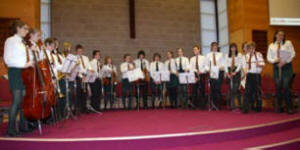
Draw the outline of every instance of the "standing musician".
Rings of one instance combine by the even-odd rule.
[[[188,72],[189,70],[189,60],[188,58],[184,56],[183,48],[179,48],[177,51],[178,57],[176,58],[176,62],[177,72],[179,73]],[[179,84],[178,91],[179,96],[180,104],[182,108],[187,108],[188,106],[188,95],[187,84]]]
[[[231,43],[229,47],[229,53],[227,57],[226,58],[225,67],[226,77],[228,78],[227,82],[228,80],[230,87],[230,93],[228,101],[228,104],[230,104],[230,109],[233,111],[238,111],[235,106],[235,98],[237,98],[240,109],[241,109],[241,95],[240,90],[241,74],[241,70],[243,66],[243,57],[238,51],[237,46],[235,43]]]
[[[23,38],[27,35],[28,31],[28,25],[20,20],[16,20],[18,21],[13,22],[12,29],[12,34],[14,35],[6,39],[4,46],[4,59],[5,63],[8,67],[8,72],[9,86],[13,96],[12,103],[9,110],[8,119],[8,129],[6,133],[9,136],[17,136],[20,134],[16,131],[25,132],[29,132],[27,122],[23,114],[22,107],[22,102],[25,95],[25,86],[24,86],[21,74],[23,68],[25,68],[33,66],[33,62],[30,59],[29,52],[24,43]],[[16,127],[16,120],[18,113],[20,116],[20,120],[19,127]]]
[[[163,91],[163,85],[162,83],[158,81],[154,81],[153,77],[153,73],[157,72],[157,73],[162,71],[164,68],[164,64],[160,61],[161,57],[159,53],[154,53],[153,58],[153,62],[151,62],[150,67],[150,72],[151,78],[150,82],[152,94],[152,104],[153,110],[155,107],[155,99],[158,98],[159,100],[159,105],[160,109],[162,107]]]
[[[293,75],[292,62],[295,56],[295,51],[292,42],[288,40],[286,40],[284,31],[277,31],[274,35],[273,41],[269,46],[267,56],[268,61],[273,64],[273,70],[274,78],[276,85],[276,92],[277,102],[276,100],[277,106],[276,111],[279,113],[283,112],[282,104],[282,100],[285,99],[286,103],[287,113],[292,114],[293,112],[292,96],[290,88],[291,86],[291,81],[293,77]],[[282,52],[286,52],[288,54],[287,58],[282,59],[283,56],[280,56]]]
[[[122,94],[123,108],[126,109],[131,109],[132,105],[132,88],[132,84],[129,82],[128,77],[128,71],[133,70],[135,68],[135,64],[132,62],[130,54],[125,54],[123,58],[124,58],[124,62],[120,65],[120,70],[122,74]],[[126,98],[128,98],[128,104],[126,108],[126,105]]]
[[[75,104],[75,100],[74,102],[75,97],[74,90],[74,81],[70,81],[68,77],[71,75],[69,74],[67,74],[64,76],[66,92],[63,92],[65,96],[66,94],[67,90],[68,92],[68,100],[67,97],[65,97],[66,101],[66,102],[68,105],[68,106],[64,108],[69,109],[70,109],[70,111],[74,110]],[[67,58],[70,53],[71,55],[72,51],[72,46],[70,42],[63,42],[62,47],[62,49],[61,54],[63,58]],[[66,112],[64,111],[67,116],[64,117],[69,117],[69,116],[71,112]],[[68,87],[67,89],[67,85],[68,83]]]
[[[224,75],[224,71],[223,71],[225,67],[224,62],[225,62],[223,54],[220,52],[219,51],[218,43],[216,42],[212,42],[211,45],[211,52],[207,54],[207,58],[208,64],[207,62],[208,67],[207,67],[212,75],[212,71],[213,72],[217,74],[216,77],[214,77],[210,76],[210,82],[211,94],[212,110],[220,110],[221,108],[221,98],[222,100],[221,93],[221,87],[223,80]],[[218,71],[216,72],[213,71],[212,68],[217,68]]]
[[[174,55],[172,51],[168,51],[167,54],[167,60],[165,62],[165,66],[170,73],[170,81],[166,83],[166,86],[170,102],[171,102],[171,106],[172,108],[176,108],[178,107],[177,102],[177,88],[178,84],[177,71],[176,63],[174,58],[173,57]]]
[[[112,58],[110,56],[106,56],[104,62],[103,70],[104,74],[103,76],[104,92],[105,97],[104,98],[104,108],[105,110],[108,102],[109,100],[110,102],[110,109],[113,109],[114,99],[115,99],[114,96],[115,86],[117,83],[117,69],[115,65],[113,65]]]
[[[28,44],[31,45],[30,50],[31,50],[30,52],[31,54],[34,53],[36,54],[38,60],[40,60],[44,59],[44,54],[42,50],[44,47],[37,42],[40,42],[41,38],[41,34],[40,30],[34,28],[30,28],[32,29],[29,29],[29,32],[25,38],[28,38],[25,40],[28,40]]]
[[[77,109],[79,112],[80,113],[87,113],[86,100],[87,102],[87,83],[84,83],[83,80],[86,75],[87,71],[91,71],[92,70],[90,65],[89,58],[86,56],[85,56],[82,54],[84,49],[82,45],[78,44],[77,46],[76,44],[76,54],[79,61],[80,72],[78,74],[76,78],[76,91],[77,97],[76,95],[77,101]]]
[[[72,52],[72,47],[71,43],[67,42],[63,42],[62,47],[63,45],[62,50],[62,54],[64,58],[65,56],[65,59],[68,55],[69,54]]]
[[[147,79],[149,75],[149,61],[144,57],[146,56],[144,51],[142,50],[140,51],[139,51],[137,55],[137,59],[134,61],[136,69],[137,68],[141,68],[141,69],[144,73],[145,79],[139,82],[137,88],[139,88],[139,96],[137,93],[136,99],[136,103],[137,101],[136,109],[140,105],[138,100],[140,96],[141,97],[143,98],[143,105],[146,110],[148,107],[148,85],[149,79]]]
[[[249,111],[249,102],[252,101],[253,101],[253,103],[257,112],[261,112],[262,110],[261,87],[260,89],[261,83],[261,75],[260,75],[262,70],[265,65],[264,58],[263,60],[263,55],[260,53],[255,51],[256,45],[254,42],[249,42],[247,45],[247,50],[248,48],[249,52],[246,56],[248,67],[247,77],[246,84],[245,94],[243,106],[243,113],[248,113]]]
[[[65,58],[64,53],[62,53],[59,49],[59,43],[58,39],[54,38],[55,47],[55,51],[54,49],[53,52],[56,57],[54,57],[56,61],[55,66],[57,69],[57,76],[59,92],[58,99],[59,97],[58,106],[59,118],[60,120],[64,118],[65,116],[66,99],[65,94],[66,96],[66,81],[64,79],[64,73],[63,75],[60,71],[62,68],[63,63]]]
[[[93,58],[90,62],[91,67],[96,73],[97,71],[98,76],[94,82],[90,84],[92,96],[91,97],[91,105],[96,111],[100,111],[101,105],[102,88],[102,84],[101,77],[102,79],[101,73],[100,73],[102,69],[102,65],[100,60],[101,58],[101,54],[100,50],[94,50],[92,56],[93,54]]]
[[[46,48],[46,53],[52,68],[54,74],[52,74],[53,78],[53,81],[56,87],[57,94],[58,98],[57,104],[58,116],[59,118],[57,119],[63,119],[64,117],[64,113],[66,102],[65,96],[66,90],[65,80],[63,80],[63,75],[60,71],[62,67],[64,59],[65,59],[60,53],[58,50],[57,45],[57,44],[54,39],[56,38],[51,38],[47,40],[46,40],[45,44],[48,44],[48,48]],[[49,45],[54,45],[54,49],[48,49],[52,46]]]
[[[196,77],[196,83],[192,85],[192,96],[193,102],[196,107],[200,107],[201,109],[205,109],[206,104],[205,99],[205,90],[206,72],[207,74],[206,65],[207,61],[205,56],[201,55],[201,51],[200,46],[196,45],[193,48],[193,52],[195,56],[193,56],[190,60],[190,71],[194,72]],[[200,93],[200,98],[199,96]],[[200,106],[199,104],[200,101]]]

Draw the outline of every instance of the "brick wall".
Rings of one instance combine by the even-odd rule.
[[[187,56],[192,56],[192,45],[200,43],[200,25],[199,0],[135,0],[136,8],[136,39],[129,39],[129,7],[128,0],[52,0],[52,35],[63,41],[70,41],[74,46],[79,43],[85,47],[85,54],[91,56],[92,49],[101,49],[103,57],[108,55],[113,57],[114,62],[119,65],[125,53],[130,53],[135,59],[137,51],[141,49],[145,50],[148,60],[152,60],[152,56],[154,52],[159,52],[165,59],[165,54],[167,50],[171,50],[175,51],[177,47],[183,47]]]

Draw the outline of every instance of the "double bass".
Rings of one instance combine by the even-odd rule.
[[[52,82],[52,78],[49,61],[48,59],[38,60],[37,57],[37,53],[39,52],[33,51],[32,52],[32,53],[34,61],[34,66],[22,70],[22,76],[26,91],[23,102],[22,107],[24,114],[25,117],[29,120],[41,120],[49,117],[51,113],[51,107],[55,105],[55,90],[54,86]],[[29,47],[30,49],[33,45],[29,42],[27,42],[26,51],[27,49],[27,55],[29,52]],[[44,52],[46,55],[45,51]]]

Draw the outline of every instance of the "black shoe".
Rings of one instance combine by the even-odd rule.
[[[23,133],[29,133],[33,132],[33,129],[27,128],[29,129],[20,129],[20,132]]]
[[[242,113],[244,114],[246,114],[250,111],[246,110],[243,110]]]
[[[7,131],[6,134],[6,136],[11,137],[16,137],[21,136],[21,134],[17,132],[13,131]]]
[[[290,108],[289,110],[288,108],[287,113],[291,115],[292,113],[293,115],[293,112]]]

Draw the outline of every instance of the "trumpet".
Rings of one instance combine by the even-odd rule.
[[[66,76],[66,74],[59,71],[58,70],[57,76],[57,80],[60,80]]]

